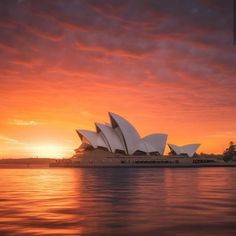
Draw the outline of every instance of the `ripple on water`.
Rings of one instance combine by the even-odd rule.
[[[106,235],[161,235],[165,236],[180,235],[236,235],[236,177],[234,168],[173,169],[111,169],[1,169],[0,188],[0,235]]]

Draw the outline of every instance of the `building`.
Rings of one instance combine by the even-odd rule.
[[[55,160],[55,162],[50,164],[51,167],[122,167],[126,167],[130,168],[137,167],[190,167],[213,166],[236,166],[235,162],[225,162],[222,155],[198,155],[193,158],[189,157],[193,157],[200,144],[189,144],[181,146],[173,144],[168,144],[171,152],[168,158],[164,155],[165,148],[167,140],[167,134],[158,133],[148,135],[142,138],[133,125],[124,118],[114,113],[109,112],[110,123],[95,123],[95,131],[77,129],[76,131],[83,143],[75,150],[75,154],[71,158],[59,160]]]
[[[130,155],[137,156],[144,156],[146,155],[151,156],[164,155],[164,153],[168,135],[167,134],[159,133],[152,134],[142,137],[131,123],[124,118],[117,114],[109,112],[110,123],[95,123],[96,131],[93,131],[81,129],[77,129],[76,131],[80,138],[82,143],[80,147],[76,149],[76,153],[97,149],[109,152],[115,154]],[[181,155],[192,157],[200,145],[201,144],[188,144],[183,146],[179,146],[172,144],[168,144],[171,151],[171,154],[176,156]]]
[[[196,152],[197,149],[199,148],[200,144],[189,144],[181,146],[179,146],[172,144],[168,144],[169,147],[171,151],[172,156],[173,155],[181,155],[191,157],[193,157]]]
[[[124,118],[114,113],[109,112],[110,124],[105,123],[103,124],[99,123],[95,123],[96,131],[85,130],[81,129],[77,129],[76,131],[80,138],[82,142],[81,146],[75,151],[78,152],[88,150],[99,149],[113,153],[117,153],[125,155],[163,155],[164,153],[168,135],[160,133],[152,134],[148,135],[144,137],[141,137],[138,132],[132,124]]]

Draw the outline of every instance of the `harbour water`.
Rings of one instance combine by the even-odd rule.
[[[41,168],[11,169],[0,169],[0,235],[106,235],[158,235],[163,236],[182,235],[215,235],[236,235],[236,168],[207,168],[147,169],[143,168],[137,169],[114,168],[94,169],[59,169]]]

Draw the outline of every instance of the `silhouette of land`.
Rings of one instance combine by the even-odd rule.
[[[22,158],[18,159],[14,158],[9,158],[7,159],[0,159],[0,167],[27,167],[48,167],[49,165],[49,163],[53,162],[54,159],[50,158]]]

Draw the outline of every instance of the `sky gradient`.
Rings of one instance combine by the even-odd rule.
[[[75,132],[75,128],[94,129],[94,121],[103,122],[108,121],[108,110],[117,113],[125,117],[134,124],[142,136],[155,132],[168,133],[168,142],[177,144],[202,143],[199,152],[221,153],[232,139],[236,142],[236,79],[236,47],[233,43],[233,1],[207,0],[191,1],[187,0],[163,1],[140,0],[126,1],[95,1],[85,0],[31,1],[27,0],[9,1],[2,0],[0,4],[0,149],[0,158],[33,156],[46,157],[67,157],[73,154],[73,150],[81,144]]]

